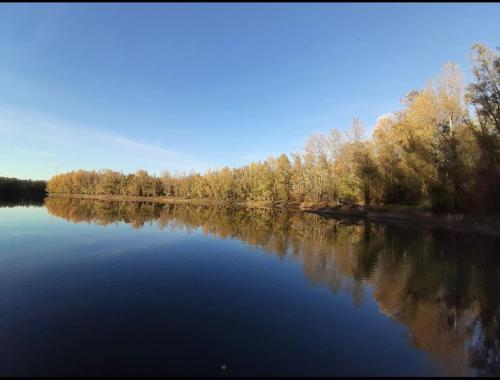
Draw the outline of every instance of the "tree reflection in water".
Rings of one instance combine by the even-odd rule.
[[[382,313],[404,324],[409,330],[409,343],[425,351],[435,359],[448,375],[466,375],[471,368],[476,375],[500,375],[499,345],[500,259],[498,250],[500,239],[494,237],[460,234],[439,230],[413,230],[366,223],[355,224],[335,219],[322,218],[316,215],[283,210],[251,209],[197,205],[99,201],[68,198],[49,198],[44,202],[50,214],[77,223],[85,222],[103,225],[119,222],[128,223],[139,229],[147,223],[155,223],[161,229],[182,229],[188,231],[200,228],[204,233],[224,238],[236,238],[248,244],[257,246],[284,259],[300,261],[308,278],[313,282],[327,285],[333,293],[348,291],[355,305],[363,304],[366,288],[370,287]]]

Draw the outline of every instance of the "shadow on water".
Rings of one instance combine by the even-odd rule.
[[[302,262],[304,272],[311,282],[327,285],[332,292],[349,291],[355,305],[361,305],[366,299],[367,287],[373,289],[372,296],[378,304],[379,310],[388,317],[405,325],[410,333],[410,344],[424,351],[437,361],[447,374],[460,375],[471,373],[478,375],[500,375],[500,319],[500,241],[496,237],[464,235],[442,230],[413,230],[367,223],[351,224],[310,214],[289,212],[285,210],[262,210],[194,205],[172,205],[149,203],[115,202],[48,198],[45,203],[49,214],[77,223],[83,222],[104,225],[123,221],[137,228],[153,222],[161,229],[201,229],[204,233],[224,238],[231,237],[261,248],[275,255],[293,258]]]

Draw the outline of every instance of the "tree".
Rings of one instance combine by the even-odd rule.
[[[284,153],[277,160],[276,164],[275,177],[275,181],[276,195],[278,200],[287,202],[290,200],[291,184],[291,166],[290,162],[288,158]]]
[[[476,115],[467,119],[467,123],[475,137],[480,151],[480,161],[476,173],[477,180],[475,189],[480,199],[484,201],[482,206],[489,208],[493,206],[496,210],[500,210],[500,202],[498,195],[500,172],[500,56],[481,44],[475,44],[472,48],[472,57],[474,82],[467,87],[467,100],[474,110]]]

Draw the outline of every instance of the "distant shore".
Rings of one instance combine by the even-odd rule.
[[[473,233],[477,233],[500,236],[500,215],[476,215],[454,214],[435,214],[418,208],[414,206],[368,206],[356,205],[332,206],[325,202],[286,202],[274,203],[266,201],[229,202],[206,199],[192,199],[174,198],[161,196],[155,197],[76,194],[63,194],[58,193],[47,195],[54,198],[72,198],[129,202],[152,202],[168,204],[188,204],[229,206],[229,205],[252,208],[269,209],[275,208],[293,211],[313,213],[322,216],[346,219],[355,222],[364,221],[396,225],[403,225],[417,227],[427,227],[442,228],[455,231]]]

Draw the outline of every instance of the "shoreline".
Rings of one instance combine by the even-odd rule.
[[[47,197],[58,198],[70,198],[130,202],[151,202],[169,204],[215,205],[224,206],[235,206],[259,209],[286,209],[291,211],[313,213],[323,217],[328,217],[348,220],[354,222],[362,221],[420,228],[436,228],[468,233],[476,233],[500,236],[500,215],[439,214],[424,211],[412,206],[364,206],[360,205],[338,206],[331,206],[324,202],[283,202],[274,204],[268,201],[236,202],[231,202],[203,199],[191,199],[158,197],[99,195],[70,194],[48,194]]]
[[[320,216],[341,218],[353,220],[363,220],[369,222],[413,227],[418,228],[436,228],[450,230],[465,233],[475,233],[500,236],[500,215],[489,215],[451,214],[438,214],[427,211],[422,211],[410,206],[362,206],[358,205],[342,206],[330,206],[323,204],[314,204],[310,206],[302,207],[302,211],[314,213]]]

